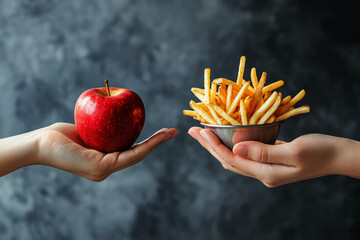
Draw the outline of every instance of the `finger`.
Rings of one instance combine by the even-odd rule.
[[[190,135],[196,140],[206,149],[209,151],[213,151],[210,149],[208,149],[208,146],[206,141],[204,141],[200,134],[200,131],[204,128],[197,127],[193,127],[188,130],[188,134]]]
[[[77,127],[73,124],[61,122],[57,122],[47,127],[49,128],[57,131],[60,132],[66,136],[70,135],[71,137],[74,133],[74,130],[77,134],[76,128]]]
[[[132,148],[134,148],[142,144],[150,139],[156,135],[162,132],[167,131],[171,131],[171,132],[175,131],[177,135],[178,131],[175,129],[171,129],[163,128],[159,130],[146,139],[138,143],[133,144]]]
[[[262,163],[262,175],[258,176],[259,180],[263,182],[267,187],[276,187],[282,185],[300,180],[301,180],[298,175],[298,171],[296,167],[279,164],[276,164]]]
[[[49,128],[59,132],[67,137],[73,141],[81,145],[81,146],[89,148],[87,146],[81,138],[79,134],[75,125],[73,124],[61,122],[57,122],[49,126]]]
[[[202,131],[203,129],[199,127],[192,127],[189,131],[188,133],[194,138],[206,149],[220,162],[224,169],[234,172],[241,175],[248,176],[249,176],[248,174],[237,169],[231,166],[215,153],[209,145],[207,141],[204,139],[200,133],[201,129]]]
[[[201,136],[200,131],[204,129],[203,128],[197,127],[193,127],[189,129],[188,133],[202,145],[202,147],[203,147],[210,152],[210,154],[214,156],[222,165],[226,170],[228,167],[227,163],[222,160],[212,149],[204,138]]]
[[[238,171],[243,172],[240,174],[248,176],[255,177],[256,177],[260,175],[259,171],[261,166],[258,162],[252,161],[235,155],[233,152],[220,142],[220,141],[210,130],[206,129],[200,131],[201,134],[208,143],[211,149],[225,162],[233,169],[235,169]]]
[[[118,156],[114,168],[119,170],[132,165],[140,161],[146,157],[153,149],[162,143],[176,136],[178,132],[176,129],[168,129],[164,128],[159,131],[151,137],[143,142],[137,146],[121,153]]]
[[[203,147],[207,150],[216,158],[220,161],[222,161],[221,160],[217,154],[210,148],[206,140],[201,136],[200,131],[204,129],[203,128],[197,127],[193,127],[188,130],[189,135],[190,135],[199,142],[202,146]]]
[[[207,142],[202,136],[200,133],[201,130],[203,130],[203,128],[197,127],[191,127],[193,128],[189,129],[188,133],[195,139],[207,150],[222,164],[225,169],[227,164],[227,163],[222,160],[212,149]]]
[[[284,143],[283,144],[271,145],[253,141],[249,141],[247,142],[241,142],[235,145],[233,149],[233,153],[244,158],[245,158],[262,163],[270,163],[281,164],[290,166],[294,166],[294,156],[293,152],[294,152],[293,148],[288,144]]]
[[[248,176],[256,178],[263,182],[267,187],[273,187],[281,185],[292,181],[297,171],[296,167],[289,166],[281,164],[263,163],[258,162],[247,159],[240,156],[232,153],[227,147],[223,145],[211,131],[207,130],[202,130],[201,133],[206,139],[213,150],[225,161],[232,167],[244,173]]]

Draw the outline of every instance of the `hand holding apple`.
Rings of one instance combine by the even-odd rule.
[[[0,177],[23,167],[31,165],[44,165],[54,167],[80,176],[93,181],[102,181],[111,174],[115,172],[131,166],[143,160],[154,148],[177,135],[178,130],[163,128],[141,143],[133,144],[141,132],[144,122],[144,107],[142,101],[135,93],[125,89],[107,87],[106,91],[102,88],[86,90],[79,98],[75,110],[75,120],[77,125],[66,123],[58,123],[23,134],[1,139],[0,144]],[[133,146],[128,150],[123,149]]]
[[[81,138],[89,147],[102,152],[107,152],[122,151],[129,148],[133,145],[140,134],[144,124],[145,118],[145,110],[144,105],[141,99],[135,92],[122,88],[109,88],[107,80],[105,80],[106,88],[95,88],[87,90],[81,94],[76,102],[74,116],[77,129]]]

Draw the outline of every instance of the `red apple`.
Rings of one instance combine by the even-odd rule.
[[[76,103],[74,114],[76,126],[80,136],[87,146],[102,152],[108,152],[121,151],[130,148],[135,142],[140,134],[144,124],[145,118],[145,110],[144,105],[141,99],[135,92],[122,88],[109,88],[105,80],[106,88],[95,88],[87,90],[80,95]]]

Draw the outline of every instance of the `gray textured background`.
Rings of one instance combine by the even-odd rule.
[[[245,76],[249,77],[250,67],[255,66],[260,71],[268,71],[269,81],[282,79],[287,82],[282,92],[294,95],[304,87],[308,92],[303,102],[312,106],[312,113],[288,120],[281,129],[280,138],[290,140],[302,134],[313,132],[327,133],[359,140],[360,70],[358,66],[360,60],[358,2],[300,1],[205,0],[201,1],[91,0],[0,0],[0,137],[5,137],[49,125],[58,121],[73,122],[73,110],[76,99],[85,89],[102,86],[104,79],[110,79],[112,85],[132,89],[142,97],[146,105],[147,117],[141,140],[162,127],[177,127],[181,132],[176,138],[158,148],[142,163],[112,175],[103,182],[95,183],[62,171],[42,166],[28,167],[0,178],[0,239],[202,239],[360,239],[360,181],[342,176],[331,176],[292,184],[269,190],[256,180],[228,172],[187,134],[188,127],[199,124],[182,114],[192,96],[189,88],[202,85],[203,68],[211,66],[213,77],[236,78],[239,56],[244,55],[248,58]]]

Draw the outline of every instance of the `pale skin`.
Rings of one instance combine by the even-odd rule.
[[[253,141],[246,141],[236,144],[232,150],[223,145],[217,137],[209,130],[196,127],[192,127],[188,133],[195,139],[217,159],[222,165],[226,169],[241,175],[255,178],[259,180],[268,187],[274,187],[302,180],[314,178],[329,175],[343,175],[356,178],[360,178],[360,142],[344,138],[331,136],[322,134],[310,134],[301,136],[290,142],[277,141],[276,145],[269,145]]]
[[[65,123],[55,123],[53,125],[26,133],[6,138],[0,139],[0,177],[23,167],[31,165],[45,165],[57,168],[77,175],[93,181],[102,181],[113,173],[133,165],[141,161],[155,148],[162,143],[174,137],[179,132],[175,129],[169,129],[165,128],[160,130],[143,142],[134,145],[131,149],[121,152],[116,152],[105,154],[101,152],[88,148],[81,139],[76,129],[76,125]]]

